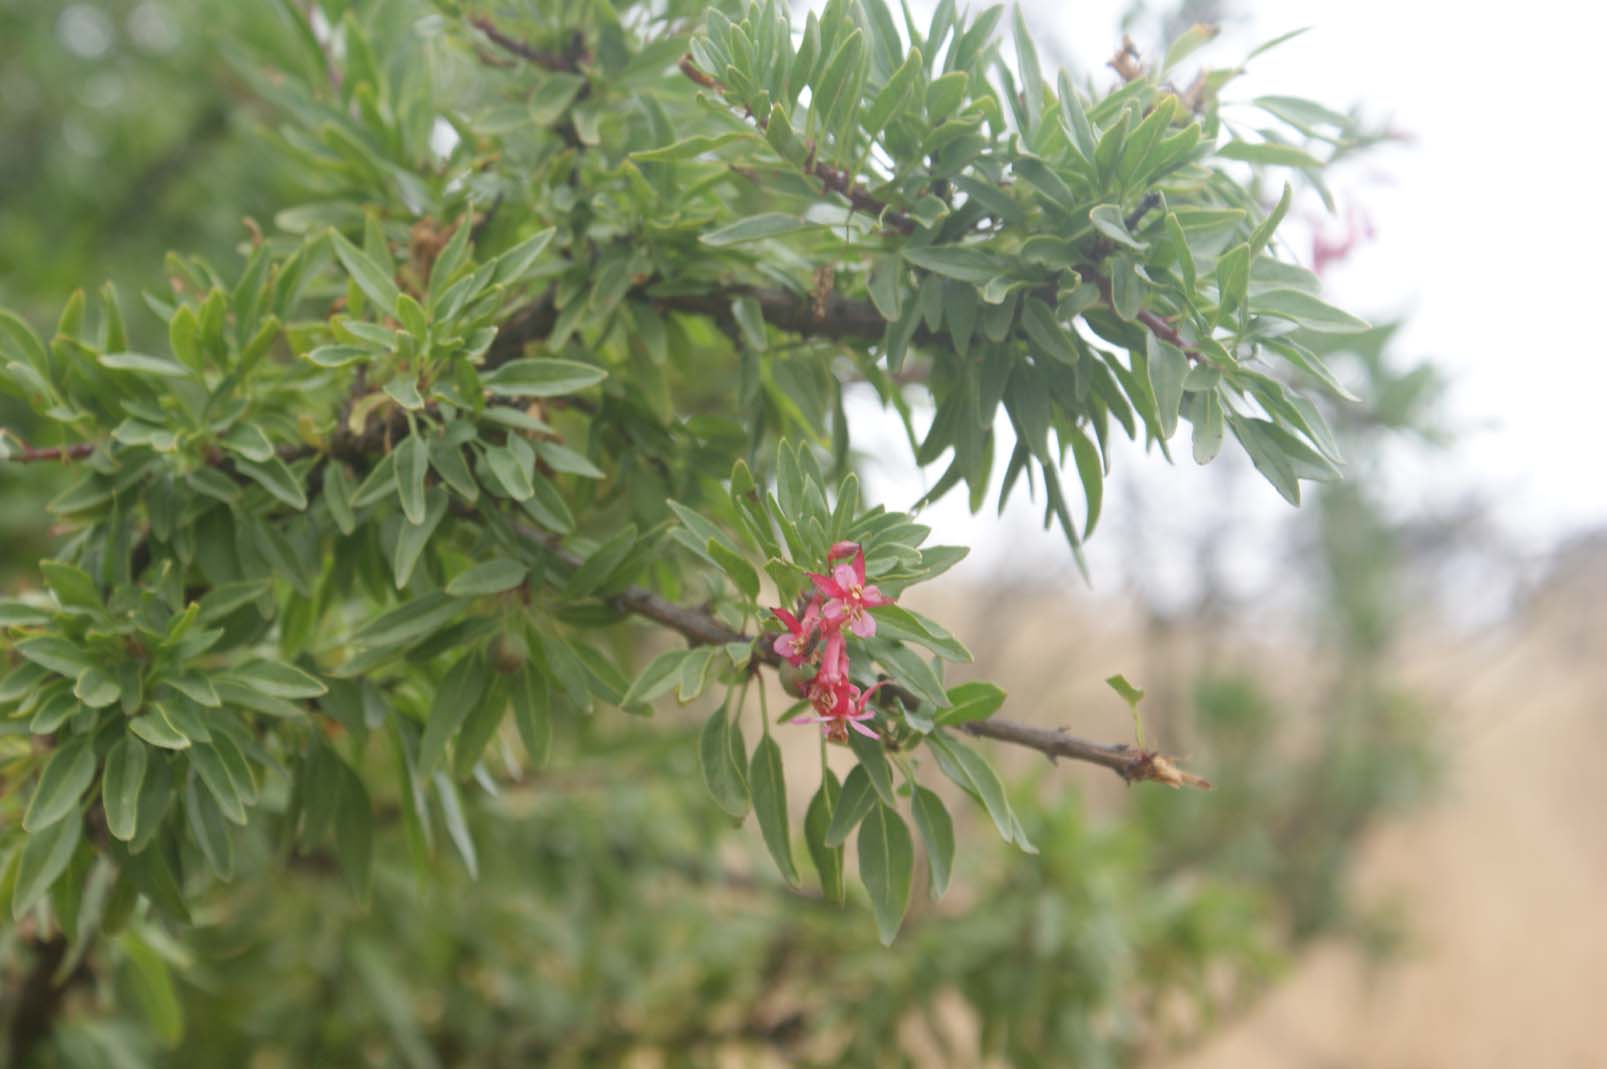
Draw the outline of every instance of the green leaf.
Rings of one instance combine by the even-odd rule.
[[[892,643],[877,645],[875,657],[884,666],[898,683],[922,699],[940,708],[947,705],[946,693],[939,677],[930,664],[911,650]]]
[[[1078,427],[1066,432],[1065,438],[1071,445],[1080,479],[1084,489],[1087,511],[1083,536],[1085,540],[1092,534],[1101,512],[1103,489],[1103,466],[1096,446]]]
[[[538,673],[531,664],[526,663],[515,676],[511,688],[511,701],[516,726],[526,750],[531,766],[535,768],[542,768],[547,761],[551,738],[550,709],[550,695],[548,681]]]
[[[370,889],[373,851],[373,817],[370,799],[362,780],[355,771],[343,761],[335,761],[341,771],[338,781],[334,826],[336,852],[349,887],[356,898],[366,899]]]
[[[449,502],[447,493],[437,486],[430,488],[426,496],[426,508],[423,522],[417,525],[404,522],[398,530],[392,563],[396,589],[401,590],[406,586],[423,552],[446,513]]]
[[[928,123],[935,128],[951,115],[964,100],[969,84],[969,73],[963,70],[948,72],[930,82],[925,91],[925,105]]]
[[[46,763],[22,821],[23,831],[36,832],[62,819],[74,810],[93,779],[96,767],[95,755],[87,737],[81,736],[57,748]]]
[[[1032,34],[1018,4],[1013,8],[1011,25],[1013,40],[1017,56],[1017,68],[1020,74],[1022,95],[1031,127],[1029,134],[1034,132],[1043,108],[1043,78],[1039,61],[1032,39]]]
[[[99,365],[110,369],[168,378],[188,378],[194,374],[192,369],[179,362],[169,358],[129,352],[101,354],[98,358]]]
[[[431,593],[408,601],[360,627],[353,637],[356,644],[369,649],[415,643],[440,630],[446,623],[463,613],[465,601],[442,593]]]
[[[1183,32],[1168,48],[1161,67],[1161,74],[1169,71],[1188,56],[1215,38],[1219,32],[1219,28],[1214,25],[1196,23]]]
[[[492,284],[512,284],[522,279],[529,273],[555,234],[554,227],[547,227],[509,249],[496,258]]]
[[[63,561],[46,559],[39,562],[39,566],[45,582],[63,608],[97,611],[104,607],[98,588],[87,572],[77,566]]]
[[[1248,244],[1242,243],[1225,252],[1218,260],[1216,274],[1219,296],[1219,317],[1225,320],[1244,301],[1249,288],[1251,250]]]
[[[247,817],[242,799],[219,751],[211,743],[197,742],[187,751],[191,766],[217,802],[224,816],[233,823],[243,826],[247,823]]]
[[[396,376],[383,385],[383,392],[404,409],[411,411],[421,411],[426,404],[419,390],[416,376],[405,373]]]
[[[822,784],[810,801],[806,816],[804,830],[806,844],[820,880],[823,896],[831,901],[842,903],[845,893],[843,874],[844,863],[842,843],[834,847],[826,845],[825,838],[842,796],[842,789],[834,773],[828,768],[823,770]]]
[[[427,778],[435,772],[444,758],[447,746],[485,694],[488,670],[485,660],[475,652],[462,657],[450,667],[436,689],[420,742],[416,762],[419,778]]]
[[[583,454],[555,442],[538,440],[534,446],[538,455],[555,472],[575,475],[590,479],[600,479],[605,477],[605,473]]]
[[[930,894],[934,900],[941,898],[949,884],[955,847],[955,838],[952,820],[940,797],[934,792],[924,787],[916,786],[911,801],[912,816],[925,849],[931,873]]]
[[[239,471],[256,482],[282,503],[298,511],[305,510],[308,502],[301,481],[282,460],[275,458],[265,463],[259,463],[243,459],[235,461]]]
[[[88,652],[69,641],[54,635],[44,635],[20,641],[13,646],[14,650],[28,660],[58,674],[74,679],[94,664]]]
[[[630,554],[637,541],[638,533],[634,525],[627,524],[593,549],[563,584],[563,593],[569,597],[578,598],[590,595],[610,579]]]
[[[252,424],[241,423],[230,429],[220,440],[222,445],[230,451],[249,460],[260,462],[265,462],[273,458],[275,454],[274,446],[261,429]]]
[[[381,311],[393,317],[397,317],[397,302],[400,292],[394,280],[387,271],[338,232],[332,230],[330,234],[335,254],[359,288]]]
[[[1080,353],[1070,333],[1058,320],[1053,310],[1043,301],[1036,297],[1029,297],[1023,305],[1022,324],[1029,338],[1040,352],[1068,365],[1074,365],[1079,358]]]
[[[160,955],[132,931],[124,932],[121,943],[130,965],[133,991],[155,1035],[168,1047],[176,1045],[182,1037],[184,1029],[182,1007],[166,963]]]
[[[473,597],[495,594],[516,588],[523,582],[528,572],[528,567],[522,562],[505,558],[496,558],[476,565],[454,577],[446,586],[446,593],[456,597]]]
[[[887,605],[874,608],[871,613],[878,626],[877,634],[882,637],[921,644],[947,660],[962,663],[972,660],[970,651],[941,626],[920,614],[896,605]]]
[[[777,212],[768,212],[747,217],[700,235],[699,241],[713,247],[724,247],[762,239],[803,229],[810,225],[795,216]]]
[[[190,739],[175,728],[160,706],[153,705],[145,714],[131,718],[128,723],[128,728],[135,736],[155,747],[172,750],[185,750],[191,747]]]
[[[12,889],[11,909],[14,920],[20,920],[50,889],[67,868],[82,836],[82,820],[74,816],[58,820],[29,835],[22,848]]]
[[[731,303],[732,315],[741,334],[743,341],[747,348],[755,352],[764,352],[768,347],[768,333],[760,304],[756,298],[748,295],[735,297]]]
[[[1147,250],[1148,244],[1137,239],[1129,232],[1119,206],[1114,204],[1100,204],[1091,209],[1089,214],[1090,222],[1103,235],[1118,245],[1140,252]]]
[[[291,700],[316,698],[328,694],[328,687],[316,677],[287,663],[273,660],[259,659],[228,672],[226,678],[236,681],[261,694]]]
[[[627,706],[651,702],[669,690],[679,681],[681,666],[691,651],[683,649],[661,652],[645,667],[632,683],[619,704]]]
[[[779,745],[767,733],[758,743],[752,756],[749,776],[754,810],[764,840],[778,868],[789,884],[797,885],[799,880],[791,849],[784,775]]]
[[[512,397],[546,397],[572,394],[601,382],[608,374],[603,369],[574,361],[549,358],[526,358],[507,362],[483,377],[483,384],[488,391],[499,396]]]
[[[1183,384],[1189,368],[1187,356],[1178,348],[1150,333],[1147,338],[1148,356],[1148,372],[1157,408],[1157,415],[1162,439],[1170,439],[1176,430],[1183,393]]]
[[[303,354],[304,358],[317,366],[334,369],[370,359],[372,353],[367,349],[357,346],[336,344],[317,347]]]
[[[1145,693],[1143,689],[1135,686],[1128,681],[1123,674],[1109,676],[1105,681],[1109,687],[1119,695],[1130,708],[1135,709],[1144,697]]]
[[[131,841],[138,830],[138,804],[147,766],[148,752],[144,744],[136,738],[125,736],[117,741],[108,753],[101,786],[103,807],[106,817],[108,831],[115,838],[125,842]]]
[[[874,138],[879,135],[892,117],[903,109],[925,69],[921,49],[912,47],[900,65],[888,79],[872,101],[861,120],[867,136]]]
[[[74,694],[84,705],[95,709],[104,708],[114,703],[121,697],[122,691],[119,682],[100,668],[92,667],[87,669],[79,676],[74,688]]]
[[[394,471],[396,486],[403,511],[409,523],[419,525],[424,522],[426,514],[425,491],[425,478],[429,464],[429,449],[427,443],[415,432],[404,440],[395,451]]]
[[[842,792],[823,838],[825,846],[835,848],[841,846],[863,818],[877,802],[877,793],[863,765],[856,765],[845,779]]]
[[[913,875],[913,844],[907,828],[895,809],[879,804],[873,807],[860,826],[857,842],[861,878],[869,894],[880,939],[884,946],[890,946],[900,927],[908,905]]]
[[[1223,158],[1248,162],[1261,165],[1278,165],[1319,170],[1324,166],[1322,162],[1303,150],[1294,146],[1270,142],[1253,143],[1241,141],[1231,141],[1218,148],[1217,155]]]
[[[937,759],[940,770],[953,781],[978,799],[988,813],[1000,835],[1007,842],[1016,842],[1026,853],[1036,853],[1036,848],[1022,835],[1018,835],[1018,823],[1005,795],[1003,786],[997,774],[983,757],[967,746],[941,731],[926,736],[926,743]]]
[[[487,447],[484,456],[492,474],[508,495],[516,501],[526,501],[535,494],[535,485],[533,480],[532,465],[525,463],[522,457],[509,445]]]
[[[936,718],[937,723],[947,725],[986,719],[992,716],[1003,703],[1007,694],[993,683],[973,681],[957,685],[947,691],[950,707],[939,711]]]
[[[746,754],[739,725],[730,722],[725,707],[715,710],[706,721],[700,733],[699,753],[704,782],[717,805],[734,819],[742,819],[749,807],[749,792],[747,779]]]
[[[1309,293],[1293,289],[1276,289],[1258,293],[1250,299],[1251,310],[1254,314],[1286,319],[1317,333],[1359,333],[1372,329],[1369,323],[1330,305]]]
[[[724,573],[740,591],[750,599],[757,599],[760,592],[760,582],[757,572],[747,560],[740,556],[731,552],[721,540],[710,538],[706,546],[707,551]]]
[[[52,611],[36,607],[16,599],[0,599],[0,628],[11,627],[18,628],[37,627],[50,623]]]
[[[1208,464],[1219,452],[1224,436],[1224,417],[1222,407],[1215,390],[1202,394],[1192,433],[1192,450],[1196,464]]]
[[[1062,121],[1071,138],[1072,145],[1085,160],[1092,162],[1097,148],[1097,138],[1081,102],[1080,94],[1072,84],[1066,72],[1062,71],[1058,77],[1059,102]]]
[[[917,266],[934,273],[961,281],[982,284],[1005,275],[1004,261],[993,254],[977,249],[958,246],[940,246],[914,247],[906,246],[901,251],[903,257]]]
[[[720,135],[696,135],[663,147],[631,153],[631,159],[643,162],[669,162],[691,159],[735,141],[756,139],[756,135],[749,131],[736,131]]]
[[[200,848],[209,866],[219,879],[225,881],[232,880],[235,869],[235,851],[233,841],[220,809],[209,793],[201,789],[199,781],[192,777],[186,785],[184,795],[184,806],[191,837]]]
[[[896,804],[894,797],[891,766],[882,742],[851,731],[848,736],[850,746],[859,761],[859,767],[864,769],[876,794],[885,805],[891,806]]]

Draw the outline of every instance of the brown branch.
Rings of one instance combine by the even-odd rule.
[[[1209,789],[1209,782],[1179,769],[1169,757],[1157,751],[1089,741],[1062,730],[1045,728],[996,717],[961,725],[961,729],[973,736],[1033,749],[1054,760],[1063,758],[1096,764],[1118,773],[1126,782],[1155,781],[1175,788],[1186,785]],[[607,600],[619,611],[649,619],[680,634],[693,645],[752,644],[751,665],[778,668],[782,660],[770,645],[729,627],[704,609],[676,604],[645,588],[630,585]],[[568,568],[579,568],[582,558],[562,546],[559,537],[521,524],[516,528],[522,536],[541,544]],[[893,685],[883,689],[911,709],[919,703],[917,697]]]
[[[86,458],[94,452],[97,444],[89,442],[81,442],[55,447],[44,447],[34,448],[26,446],[10,455],[0,456],[0,460],[19,463],[54,462]]]
[[[914,233],[918,225],[913,217],[872,195],[844,169],[815,160],[811,149],[808,162],[802,169],[821,182],[825,192],[838,194],[847,199],[854,210],[873,217],[882,225],[907,235]],[[696,84],[717,93],[723,98],[727,90],[717,79],[698,68],[690,54],[684,54],[679,61],[679,68],[685,76]],[[769,117],[748,112],[748,116],[761,131],[766,129]]]
[[[23,940],[23,945],[31,947],[34,961],[10,999],[14,1006],[6,1038],[7,1065],[18,1067],[26,1065],[38,1046],[50,1036],[70,985],[92,979],[87,966],[81,962],[69,975],[58,982],[56,975],[66,958],[69,948],[66,937],[58,933],[45,939]]]
[[[1202,357],[1200,351],[1188,343],[1170,322],[1150,311],[1140,309],[1134,318],[1152,333],[1181,350],[1190,361],[1199,361]],[[1110,280],[1092,267],[1082,267],[1079,272],[1085,277],[1096,283],[1100,290],[1102,303],[1114,312],[1115,308]]]
[[[498,47],[526,62],[550,71],[577,74],[581,72],[577,58],[536,48],[503,32],[488,17],[471,17],[468,21]]]
[[[1130,83],[1144,77],[1145,72],[1141,62],[1139,51],[1130,36],[1124,35],[1119,49],[1107,64],[1121,76],[1124,82]]]

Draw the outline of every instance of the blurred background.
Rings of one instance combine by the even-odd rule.
[[[1495,18],[1436,5],[1228,0],[1050,3],[1022,4],[1043,53],[1103,89],[1123,33],[1150,59],[1195,21],[1222,27],[1205,61],[1230,64],[1259,42],[1310,23],[1312,31],[1258,58],[1225,97],[1302,96],[1352,114],[1367,146],[1300,199],[1280,235],[1329,285],[1331,300],[1380,324],[1327,355],[1364,405],[1330,411],[1357,480],[1317,490],[1294,512],[1233,452],[1201,472],[1128,449],[1090,553],[1092,588],[1021,497],[1000,517],[948,498],[926,510],[938,540],[975,547],[920,608],[948,623],[1010,696],[1011,716],[1114,740],[1132,731],[1126,708],[1100,681],[1118,671],[1143,686],[1149,737],[1219,785],[1209,795],[1125,788],[1103,772],[999,753],[1017,809],[1043,854],[1031,859],[1001,845],[964,807],[956,885],[935,905],[920,890],[900,941],[882,951],[865,908],[839,910],[779,884],[754,835],[732,835],[699,784],[692,741],[700,716],[572,724],[552,769],[465,805],[464,834],[426,882],[415,878],[399,828],[382,835],[373,903],[355,906],[329,858],[295,858],[287,875],[217,888],[192,932],[142,935],[175,979],[153,993],[135,963],[87,954],[34,1057],[42,1065],[674,1065],[1479,1066],[1600,1064],[1595,967],[1607,959],[1602,779],[1594,769],[1607,737],[1607,496],[1591,442],[1607,374],[1592,315],[1600,222],[1573,199],[1591,164],[1592,60],[1604,17],[1578,4],[1497,5]],[[288,31],[277,5],[205,0],[0,0],[0,302],[45,330],[72,288],[158,289],[170,247],[234,264],[250,217],[265,228],[299,188],[262,133],[275,120],[235,71],[239,54],[271,59]],[[51,537],[39,507],[60,473],[0,466],[0,589],[27,587]],[[928,486],[891,419],[885,440],[866,439],[863,469],[874,496],[903,507]],[[0,928],[1,1023],[16,1031],[24,933]],[[0,426],[30,436],[27,412],[0,393]],[[856,427],[877,427],[881,412],[867,393],[853,414]]]

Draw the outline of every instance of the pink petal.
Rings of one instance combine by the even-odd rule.
[[[833,544],[828,553],[828,564],[840,558],[849,557],[862,550],[860,544],[850,541],[840,541]]]
[[[894,600],[882,594],[874,584],[863,588],[862,599],[867,606],[880,606],[894,604]]]
[[[847,608],[843,600],[839,598],[834,598],[824,604],[822,611],[822,616],[826,623],[835,626],[847,612]]]
[[[876,621],[869,613],[862,612],[850,623],[850,630],[857,636],[861,638],[869,638],[875,635],[876,629]]]
[[[831,579],[817,573],[806,573],[820,592],[831,598],[839,598],[845,595],[845,590]]]
[[[843,593],[862,582],[862,575],[857,575],[854,566],[846,564],[838,564],[831,574],[835,582]],[[844,596],[840,592],[837,596]]]
[[[849,727],[861,734],[872,739],[880,739],[875,731],[865,727],[856,719],[848,719],[847,722]]]
[[[863,691],[857,698],[857,706],[861,713],[865,711],[866,704],[876,691],[887,685],[888,680],[882,680]]]
[[[801,628],[799,620],[793,614],[782,608],[776,607],[771,609],[772,614],[783,623],[792,634],[797,635]]]

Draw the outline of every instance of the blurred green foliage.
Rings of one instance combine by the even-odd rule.
[[[238,1065],[583,1066],[627,1062],[690,1067],[766,1051],[790,1065],[975,1065],[988,1055],[1012,1065],[1126,1066],[1197,1040],[1272,982],[1308,939],[1335,932],[1366,933],[1365,914],[1347,891],[1346,870],[1361,832],[1422,797],[1434,768],[1422,710],[1392,683],[1387,664],[1400,619],[1391,523],[1362,485],[1323,490],[1309,519],[1325,594],[1317,621],[1338,658],[1303,710],[1279,709],[1252,671],[1218,671],[1193,682],[1192,764],[1219,785],[1211,795],[1138,790],[1116,818],[1093,816],[1065,776],[1040,774],[1012,785],[1012,804],[1040,855],[1029,859],[981,834],[965,838],[951,895],[938,907],[920,893],[899,943],[883,950],[867,910],[844,910],[786,888],[752,844],[737,848],[699,781],[691,732],[564,722],[572,752],[559,773],[521,772],[444,823],[460,850],[439,852],[419,880],[395,797],[376,796],[376,866],[370,900],[355,902],[328,850],[289,858],[271,818],[236,837],[238,879],[226,885],[202,875],[191,927],[174,927],[149,910],[104,942],[82,947],[30,1064],[46,1066]],[[227,63],[228,41],[248,41],[265,56],[296,47],[279,6],[200,0],[0,8],[0,130],[18,150],[0,159],[0,301],[45,324],[64,293],[92,278],[147,285],[168,246],[234,265],[244,216],[269,219],[304,183],[254,122],[263,107]],[[1332,343],[1330,357],[1356,364],[1371,421],[1337,425],[1353,463],[1366,464],[1380,438],[1424,425],[1434,390],[1426,373],[1394,374],[1383,358],[1387,330]],[[58,470],[0,468],[0,583],[45,555],[42,500],[60,486]],[[7,1000],[0,1018],[22,1028],[20,993],[53,951],[39,933],[9,925],[0,936]],[[121,909],[108,875],[82,872],[84,915]],[[0,398],[0,425],[33,434],[29,415]],[[164,337],[154,317],[130,316],[134,336]]]

